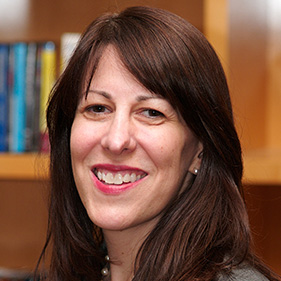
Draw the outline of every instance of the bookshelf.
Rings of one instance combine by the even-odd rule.
[[[281,88],[280,71],[281,67],[279,58],[281,44],[278,36],[281,24],[281,6],[274,0],[265,1],[261,0],[254,1],[234,0],[204,0],[204,30],[205,34],[218,53],[224,67],[229,83],[233,106],[236,125],[243,149],[244,173],[244,195],[248,210],[255,248],[264,261],[279,274],[281,274],[281,264],[280,260],[281,246],[280,238],[281,232],[280,222],[281,218],[281,132],[280,128],[281,114]]]
[[[172,5],[169,1],[161,0],[153,5],[173,11],[188,19],[196,26],[205,33],[216,49],[221,59],[229,79],[235,111],[237,118],[238,130],[241,137],[244,153],[244,163],[245,167],[244,182],[254,184],[281,184],[281,132],[279,125],[281,118],[281,105],[279,101],[280,90],[276,90],[280,83],[278,77],[280,66],[273,60],[265,61],[275,56],[278,52],[279,43],[274,36],[278,26],[278,19],[274,13],[277,9],[269,5],[268,10],[271,14],[271,19],[269,23],[270,32],[262,27],[259,39],[247,35],[248,30],[244,27],[243,29],[237,27],[237,22],[246,18],[249,27],[255,24],[257,19],[264,24],[268,22],[265,14],[261,12],[264,5],[260,0],[254,4],[262,9],[251,9],[251,3],[244,3],[246,13],[242,14],[236,11],[238,4],[234,1],[221,0],[217,1],[211,0],[198,1],[190,0],[185,2],[178,0]],[[69,31],[74,32],[81,32],[94,17],[109,9],[113,10],[117,4],[110,1],[94,6],[90,0],[84,1],[78,5],[76,1],[72,0],[66,5],[65,1],[45,0],[40,2],[33,0],[25,1],[28,5],[22,9],[21,16],[14,14],[18,19],[11,24],[11,17],[6,17],[6,24],[0,23],[0,31],[1,41],[10,42],[17,40],[27,41],[32,40],[53,40],[58,46],[62,34]],[[0,154],[0,178],[31,179],[41,178],[46,180],[46,175],[39,175],[37,170],[38,162],[35,154],[19,155]],[[256,50],[259,55],[259,69],[266,68],[263,74],[267,77],[260,79],[260,73],[253,69],[256,65],[250,65],[254,58],[245,66],[246,70],[241,71],[240,54],[237,50],[237,39],[244,39],[244,46],[247,50],[255,45],[264,46]],[[146,4],[151,5],[152,1],[131,1],[129,5]],[[118,3],[120,9],[129,4],[128,0]],[[260,41],[271,40],[267,49]],[[256,13],[254,17],[247,17],[247,13]],[[3,2],[0,6],[1,10],[5,10]],[[248,86],[257,84],[256,88]],[[250,77],[246,73],[253,73]],[[38,25],[43,20],[44,24]],[[45,164],[48,160],[42,160]],[[243,78],[251,79],[246,81]],[[19,168],[14,170],[14,166]]]
[[[278,57],[281,47],[276,31],[280,30],[281,22],[280,18],[281,8],[272,0],[267,1],[259,0],[254,2],[239,0],[235,1],[217,0],[204,0],[204,32],[216,50],[222,62],[228,79],[233,106],[236,125],[243,149],[244,173],[244,183],[251,185],[281,185],[281,131],[280,127],[281,117],[281,95],[280,64]],[[243,12],[241,12],[241,5],[243,5]]]
[[[27,153],[19,154],[4,153],[0,155],[0,180],[8,180],[6,179],[13,180],[44,180],[48,179],[48,170],[49,158],[48,154]]]
[[[281,149],[269,149],[263,148],[265,149],[258,149],[254,150],[246,151],[244,155],[244,180],[245,184],[252,185],[263,185],[276,186],[281,185]]]
[[[172,3],[168,0],[153,1],[149,0],[128,0],[116,1],[108,0],[101,3],[95,3],[91,0],[86,0],[81,3],[74,0],[70,0],[66,2],[62,0],[44,0],[40,1],[32,0],[19,0],[14,2],[8,1],[4,1],[0,3],[0,15],[2,19],[0,25],[0,43],[27,42],[53,41],[57,47],[57,53],[60,54],[60,43],[62,35],[68,32],[77,33],[81,33],[92,20],[99,15],[105,12],[110,11],[120,10],[127,6],[138,5],[150,5],[169,10],[189,19],[198,29],[203,30],[203,0],[186,0],[188,1],[177,0]],[[25,153],[19,154],[0,153],[0,179],[21,179],[26,180],[35,179],[47,179],[47,175],[44,171],[48,162],[47,157],[40,157],[39,161],[36,154]],[[42,173],[38,170],[41,164],[44,166]],[[14,12],[7,15],[4,11],[12,11]],[[22,12],[17,12],[19,7]],[[58,63],[60,63],[58,55]],[[56,68],[59,70],[60,66]]]
[[[240,60],[236,45],[236,38],[243,35],[245,47],[250,48],[253,44],[262,45],[253,38],[249,36],[253,43],[247,41],[246,33],[247,29],[242,29],[245,35],[236,26],[241,17],[240,13],[235,12],[235,7],[240,6],[236,2],[221,0],[217,1],[211,0],[197,1],[191,0],[184,3],[179,0],[173,5],[163,0],[155,5],[175,12],[188,19],[206,34],[220,56],[230,82],[234,108],[237,118],[238,129],[242,142],[244,154],[244,182],[252,184],[281,184],[281,135],[278,120],[281,121],[281,105],[274,101],[279,101],[280,90],[276,90],[280,83],[278,77],[279,65],[273,61],[266,62],[266,58],[273,57],[277,52],[279,43],[274,41],[274,35],[278,22],[275,15],[271,15],[269,39],[265,38],[267,29],[262,34],[263,38],[258,40],[271,40],[270,48],[256,50],[259,54],[260,66],[266,67],[265,73],[267,85],[264,78],[259,80],[261,74],[253,70],[250,62],[245,71],[241,72],[241,65],[235,62]],[[22,16],[12,25],[6,26],[0,23],[0,31],[1,41],[10,42],[17,40],[53,40],[58,46],[62,34],[69,31],[74,32],[81,32],[94,17],[109,9],[114,9],[114,5],[110,1],[102,5],[93,5],[90,0],[84,1],[82,5],[77,5],[77,1],[72,0],[67,6],[64,1],[46,0],[39,5],[38,1],[29,0],[29,10],[24,9],[29,16],[27,19]],[[0,154],[0,178],[21,179],[46,179],[46,173],[38,173],[38,162],[35,154],[17,155]],[[266,16],[260,11],[256,18],[262,18],[263,23],[267,22]],[[134,1],[129,4],[151,4],[151,1]],[[127,5],[129,1],[119,1],[120,9]],[[244,81],[241,76],[250,77],[244,72],[252,73],[249,81]],[[248,24],[255,25],[255,19],[249,19]],[[42,18],[45,22],[41,27],[37,24]],[[66,11],[65,15],[58,14],[58,10]],[[262,0],[255,4],[262,8]],[[39,161],[46,165],[47,159]],[[259,89],[249,87],[256,84]],[[250,10],[250,3],[244,7]],[[186,14],[182,6],[186,6]],[[56,16],[48,17],[50,13]],[[75,14],[83,15],[78,18]],[[194,9],[188,9],[191,5]],[[271,14],[273,9],[269,7]]]
[[[47,225],[47,213],[46,208],[48,200],[46,192],[48,183],[48,167],[49,159],[48,154],[24,153],[18,154],[0,153],[0,205],[1,209],[0,216],[0,268],[33,270],[44,243]],[[14,1],[0,1],[0,41],[4,43],[11,43],[20,41],[27,42],[40,42],[53,41],[57,47],[57,54],[60,54],[60,41],[63,34],[68,32],[75,33],[81,33],[94,18],[103,13],[109,11],[121,10],[127,6],[138,5],[150,5],[169,10],[191,21],[198,29],[203,30],[203,0],[114,0],[97,1],[87,0],[80,1],[74,0],[18,0]]]
[[[281,150],[267,150],[263,149],[247,152],[244,156],[244,183],[248,185],[281,185]],[[48,170],[49,158],[48,154],[27,153],[21,154],[13,154],[5,153],[0,155],[0,179],[35,180],[48,180]]]
[[[59,45],[62,34],[66,32],[82,32],[95,17],[109,10],[122,9],[126,6],[139,5],[150,5],[166,9],[176,13],[192,22],[198,29],[204,32],[217,51],[221,59],[229,81],[239,134],[242,141],[245,171],[244,182],[254,196],[246,197],[256,209],[261,205],[261,215],[265,219],[264,227],[260,229],[260,218],[254,211],[250,213],[252,224],[259,230],[258,245],[266,250],[262,251],[262,255],[281,275],[281,264],[276,253],[281,253],[280,237],[281,231],[279,226],[280,218],[281,179],[281,132],[280,128],[281,112],[280,90],[281,86],[279,61],[273,59],[281,49],[275,35],[281,17],[276,16],[277,9],[272,6],[273,0],[266,1],[260,0],[255,1],[233,0],[117,0],[98,1],[86,0],[81,1],[73,0],[19,0],[17,1],[0,1],[0,37],[2,42],[28,41],[52,41]],[[19,154],[1,153],[0,158],[0,204],[1,202],[0,224],[10,228],[0,234],[0,267],[23,267],[33,269],[44,241],[46,216],[45,212],[46,200],[41,198],[42,182],[44,186],[48,179],[48,154],[27,153]],[[27,202],[34,206],[23,219],[18,217],[20,212],[24,216],[27,208]],[[14,236],[19,232],[25,231],[20,241]],[[19,209],[12,207],[15,203],[23,207]],[[263,198],[263,203],[257,203],[256,198]],[[9,16],[5,15],[5,11],[13,11]],[[250,32],[257,27],[259,32]],[[266,205],[269,200],[273,204]],[[262,237],[267,237],[260,243]],[[11,212],[14,219],[10,219]]]

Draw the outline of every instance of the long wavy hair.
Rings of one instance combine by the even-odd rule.
[[[104,256],[102,248],[103,236],[101,231],[89,218],[77,192],[73,177],[70,156],[70,135],[77,105],[85,85],[89,85],[105,48],[110,44],[116,49],[124,66],[142,85],[152,92],[161,95],[170,102],[183,118],[188,126],[202,143],[204,147],[200,171],[186,187],[184,192],[169,205],[158,223],[141,246],[135,264],[135,275],[133,280],[144,281],[216,280],[220,274],[225,274],[246,260],[272,280],[278,280],[255,257],[251,250],[251,238],[246,210],[241,194],[241,180],[243,170],[240,143],[235,129],[229,92],[224,72],[218,58],[210,44],[198,30],[185,20],[169,12],[160,9],[145,7],[130,7],[118,14],[105,14],[91,23],[84,33],[66,69],[52,90],[47,111],[47,122],[51,147],[50,164],[51,190],[50,194],[48,236],[41,258],[41,263],[48,246],[52,249],[47,279],[53,281],[99,280]]]

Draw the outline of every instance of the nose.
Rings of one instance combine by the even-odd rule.
[[[110,121],[103,125],[108,126],[106,131],[101,140],[101,144],[103,148],[109,151],[114,154],[119,155],[125,152],[133,151],[136,147],[136,141],[134,135],[133,129],[130,121],[128,116],[127,118],[124,114],[120,113],[115,115]]]

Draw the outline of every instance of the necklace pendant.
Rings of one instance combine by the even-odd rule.
[[[109,273],[109,269],[106,267],[104,267],[101,271],[102,276],[107,276]]]
[[[102,268],[101,273],[103,277],[104,277],[108,276],[110,271],[108,267],[108,262],[109,264],[110,259],[108,255],[106,255],[105,258],[106,264],[104,268]]]

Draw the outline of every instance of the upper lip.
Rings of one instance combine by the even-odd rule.
[[[133,173],[133,172],[139,174],[148,174],[147,172],[139,168],[135,167],[133,167],[125,165],[121,165],[105,164],[97,164],[93,166],[91,170],[93,171],[96,170],[102,170],[114,173],[122,173],[126,172]]]

